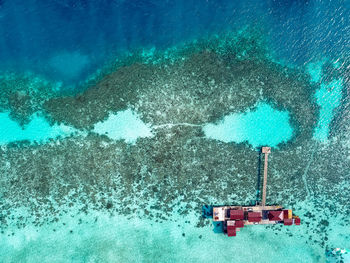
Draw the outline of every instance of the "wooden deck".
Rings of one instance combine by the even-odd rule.
[[[228,214],[228,210],[233,209],[244,210],[242,211],[249,212],[262,212],[265,210],[281,210],[282,208],[283,207],[278,205],[266,206],[259,205],[255,206],[229,206],[213,207],[213,221],[218,221],[216,222],[230,220],[230,218]],[[214,219],[217,215],[218,219]]]
[[[277,224],[280,222],[276,221],[271,221],[267,219],[262,219],[261,221],[257,222],[252,222],[246,221],[245,220],[244,225],[260,225],[273,224]]]
[[[265,155],[264,166],[264,174],[263,187],[262,202],[262,206],[265,206],[266,204],[266,194],[267,178],[268,160],[268,155],[271,151],[271,148],[269,147],[262,147],[262,153],[266,154]]]

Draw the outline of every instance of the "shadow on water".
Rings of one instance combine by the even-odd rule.
[[[213,206],[211,205],[203,205],[202,208],[202,217],[206,219],[211,219],[213,218]],[[223,233],[224,231],[223,226],[223,222],[215,222],[212,220],[213,228],[214,226],[213,231],[215,233]]]
[[[213,222],[213,226],[214,226],[213,232],[216,233],[220,234],[224,233],[224,229],[223,222]]]
[[[202,217],[207,219],[208,218],[212,218],[213,214],[213,206],[209,205],[203,205],[202,208]]]

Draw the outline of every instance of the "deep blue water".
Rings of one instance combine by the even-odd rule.
[[[147,0],[130,1],[116,0],[87,1],[83,0],[57,0],[51,1],[29,0],[25,1],[15,0],[1,0],[0,5],[0,70],[31,71],[42,74],[49,78],[71,84],[82,80],[113,58],[117,52],[130,51],[138,47],[151,47],[162,48],[210,34],[239,28],[245,25],[256,24],[269,35],[271,47],[279,58],[289,63],[301,65],[315,56],[335,56],[349,48],[350,31],[347,27],[349,23],[349,0],[325,1],[295,1],[271,0],[267,1],[181,0],[177,1]],[[64,72],[67,63],[72,67],[70,72]],[[72,61],[57,65],[62,61],[66,61],[70,56]]]

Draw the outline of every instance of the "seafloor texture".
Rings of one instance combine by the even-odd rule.
[[[350,178],[349,111],[339,110],[332,124],[332,134],[325,143],[313,138],[319,119],[319,108],[315,94],[321,83],[313,81],[305,69],[291,68],[275,62],[271,58],[262,36],[256,30],[243,30],[234,34],[221,35],[163,51],[131,55],[97,78],[79,94],[60,96],[48,83],[38,84],[41,89],[12,89],[12,81],[19,79],[23,85],[34,85],[32,78],[12,76],[0,79],[8,89],[0,95],[0,109],[9,112],[11,117],[22,125],[28,123],[31,114],[38,111],[52,123],[61,123],[80,129],[81,133],[39,144],[27,142],[6,144],[0,147],[0,211],[1,233],[0,246],[10,254],[5,255],[5,261],[35,260],[24,255],[27,248],[42,251],[39,241],[48,246],[47,251],[51,251],[57,236],[71,240],[72,246],[80,247],[84,257],[83,262],[96,261],[121,261],[170,262],[181,261],[196,262],[225,262],[225,256],[218,250],[217,261],[209,255],[215,252],[209,243],[220,243],[225,250],[228,246],[238,249],[243,244],[249,247],[243,254],[253,262],[255,258],[254,249],[263,250],[262,244],[249,244],[248,239],[271,240],[271,249],[279,249],[283,255],[288,255],[293,247],[301,252],[282,262],[324,262],[328,251],[338,247],[349,248]],[[274,148],[270,158],[267,202],[293,208],[302,221],[302,227],[281,228],[280,226],[248,228],[241,231],[234,241],[214,233],[211,220],[202,216],[202,207],[206,205],[229,204],[249,204],[256,199],[259,152],[248,143],[226,143],[206,137],[202,127],[208,123],[219,123],[227,114],[244,112],[261,102],[288,113],[294,137]],[[102,135],[92,132],[97,123],[106,120],[109,114],[130,109],[152,130],[152,135],[142,136],[133,143],[111,139],[108,134]],[[59,249],[66,249],[67,255],[60,255],[57,261],[79,260],[73,250],[60,245]],[[185,252],[184,244],[202,255]],[[338,77],[348,73],[344,62]],[[95,251],[89,249],[94,243],[101,247]],[[270,259],[279,255],[266,252]],[[344,95],[350,84],[345,81]],[[273,239],[275,235],[279,236],[280,243]],[[159,245],[169,241],[171,246]],[[43,253],[45,260],[50,256]]]
[[[10,111],[11,118],[17,121],[22,126],[28,123],[32,114],[42,109],[44,101],[45,101],[49,98],[54,97],[57,93],[57,87],[51,84],[47,81],[41,79],[30,74],[22,74],[22,75],[11,73],[0,75],[0,84],[1,88],[0,101],[0,111]]]

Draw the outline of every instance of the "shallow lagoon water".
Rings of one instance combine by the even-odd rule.
[[[317,62],[307,64],[307,71],[311,78],[311,81],[315,83],[320,83],[320,86],[315,95],[315,99],[320,107],[320,117],[318,123],[314,133],[314,138],[318,140],[323,142],[327,142],[330,129],[329,127],[333,118],[334,118],[336,109],[340,106],[341,102],[343,89],[344,87],[343,83],[343,79],[334,79],[327,83],[323,83],[322,76],[322,69],[325,63],[329,61],[325,58]],[[335,66],[340,62],[333,62],[332,64]]]
[[[241,251],[237,253],[231,253],[229,257],[236,262],[270,262],[284,257],[284,262],[312,262],[315,257],[323,258],[322,254],[313,247],[304,246],[303,241],[289,236],[284,232],[277,240],[274,233],[267,231],[262,227],[248,228],[238,234],[237,239],[229,239],[221,234],[213,234],[211,226],[199,229],[193,229],[192,225],[184,222],[196,220],[196,215],[183,217],[177,216],[172,217],[179,222],[170,221],[158,224],[151,220],[129,219],[122,216],[115,216],[111,217],[96,212],[86,216],[79,216],[83,223],[77,226],[77,219],[69,216],[61,219],[65,224],[53,224],[41,228],[39,232],[29,227],[23,230],[15,236],[11,236],[5,240],[0,240],[4,259],[9,262],[13,260],[21,262],[36,262],[40,260],[46,262],[149,262],[227,262],[228,255],[221,251]],[[274,249],[266,251],[265,240],[269,240],[269,247]],[[32,255],[25,253],[26,249],[38,252]],[[249,241],[255,236],[256,242]],[[292,231],[302,231],[293,227]],[[61,254],[56,253],[63,250],[66,252]],[[243,245],[247,249],[241,250]],[[263,259],[260,253],[265,254]],[[94,218],[99,219],[94,223]]]
[[[15,121],[10,118],[9,113],[3,112],[5,113],[0,113],[0,144],[4,145],[10,143],[14,143],[20,141],[25,141],[41,143],[47,142],[51,139],[57,139],[57,137],[63,138],[75,134],[86,135],[86,131],[82,131],[63,124],[57,125],[59,124],[50,125],[44,117],[35,115],[28,124],[22,127]],[[141,121],[138,116],[129,109],[128,110],[122,111],[115,114],[110,114],[108,118],[104,121],[99,122],[94,125],[93,132],[102,135],[104,135],[114,140],[124,140],[128,143],[135,143],[138,138],[154,136],[152,135],[151,128]]]
[[[254,147],[260,147],[264,145],[268,145],[274,147],[280,143],[289,141],[292,138],[293,130],[290,124],[289,117],[289,113],[285,111],[279,111],[272,108],[268,103],[259,103],[254,108],[243,113],[234,113],[224,117],[224,119],[217,124],[208,124],[203,127],[204,131],[207,137],[225,142],[233,142],[240,143],[246,141]]]
[[[51,126],[45,118],[40,116],[34,116],[30,122],[25,127],[21,127],[16,121],[12,120],[7,112],[2,112],[4,113],[0,113],[0,145],[4,145],[13,142],[22,141],[26,140],[32,143],[34,142],[41,143],[47,142],[49,139],[54,139],[58,137],[58,136],[63,137],[68,136],[76,131],[74,128],[62,124],[60,125],[55,125]]]
[[[327,141],[329,132],[329,127],[334,116],[335,109],[340,105],[342,95],[342,91],[343,87],[341,79],[336,79],[327,84],[321,84],[321,88],[316,92],[317,103],[321,106],[319,123],[314,135],[318,140],[323,141]]]
[[[127,110],[118,112],[115,114],[110,114],[106,120],[95,124],[93,132],[103,135],[105,135],[112,139],[117,140],[124,139],[128,143],[135,143],[138,138],[154,136],[151,131],[151,128],[141,121],[139,117],[129,109]]]

